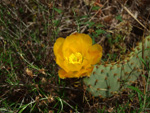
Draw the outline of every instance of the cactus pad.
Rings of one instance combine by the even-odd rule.
[[[142,69],[142,61],[140,60],[140,56],[142,59],[142,43],[143,42],[139,43],[138,44],[132,51],[124,60],[113,63],[107,63],[99,64],[95,65],[92,73],[90,77],[88,78],[84,78],[84,82],[87,87],[87,89],[92,95],[96,97],[99,96],[104,98],[112,96],[115,93],[126,87],[126,85],[129,85],[136,81],[139,76],[141,75]],[[150,36],[149,36],[145,38],[144,43],[144,60],[147,61],[147,60],[150,56]]]

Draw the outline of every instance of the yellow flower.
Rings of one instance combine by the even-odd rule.
[[[55,43],[54,46],[53,51],[54,49],[54,54],[56,58],[56,62],[61,68],[58,73],[60,78],[64,79],[65,78],[77,78],[85,76],[89,76],[93,69],[93,65],[99,62],[102,56],[102,47],[98,44],[96,44],[92,45],[92,40],[90,36],[85,34],[78,33],[74,33],[69,36],[66,37],[66,39],[62,38],[58,38]]]

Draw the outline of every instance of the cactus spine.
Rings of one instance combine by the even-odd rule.
[[[112,96],[115,93],[126,87],[126,85],[128,85],[136,81],[137,79],[141,74],[142,68],[142,62],[139,58],[141,57],[142,59],[142,43],[138,43],[138,44],[127,57],[123,61],[112,63],[99,64],[95,65],[92,73],[90,77],[88,78],[84,78],[84,82],[87,87],[87,89],[92,95],[96,97],[99,96],[104,98]],[[147,61],[150,57],[150,36],[148,36],[145,38],[144,45],[144,60]]]

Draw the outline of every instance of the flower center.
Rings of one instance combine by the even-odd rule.
[[[83,59],[81,58],[83,58],[81,54],[82,53],[77,52],[76,53],[72,53],[69,57],[68,61],[70,62],[68,63],[77,64],[81,64]]]

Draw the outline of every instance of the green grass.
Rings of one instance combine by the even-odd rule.
[[[121,94],[115,97],[108,99],[103,100],[103,99],[90,97],[88,92],[85,91],[84,86],[81,79],[71,79],[61,80],[58,76],[58,67],[54,61],[53,46],[57,38],[61,36],[65,37],[75,31],[89,33],[93,39],[93,44],[99,41],[101,36],[106,36],[110,39],[112,37],[106,29],[108,28],[98,21],[94,21],[91,8],[90,13],[84,15],[79,13],[79,12],[76,8],[79,2],[74,2],[74,6],[69,10],[70,15],[68,17],[67,13],[68,9],[62,8],[59,3],[57,3],[53,0],[46,2],[41,2],[38,0],[29,0],[28,2],[22,1],[17,2],[13,1],[9,2],[0,2],[0,78],[0,112],[16,113],[33,113],[44,112],[42,113],[55,112],[57,113],[62,112],[82,112],[93,111],[101,113],[104,112],[108,112],[112,107],[112,112],[122,113],[129,112],[148,112],[150,108],[150,92],[148,87],[150,83],[149,79],[150,77],[150,70],[147,66],[146,73],[144,76],[146,80],[145,85],[145,95],[143,92],[143,85],[139,87],[135,86],[129,86],[129,91],[125,91],[125,94]],[[110,41],[106,43],[111,47],[115,42],[109,40]],[[120,15],[118,17],[116,14],[116,18],[121,21],[123,20]],[[94,32],[87,32],[87,29],[94,29]],[[108,55],[110,58],[115,60],[115,56]],[[33,73],[28,75],[27,69]],[[65,18],[69,24],[71,18],[71,24],[67,25]],[[115,40],[119,43],[119,38]],[[109,57],[105,57],[106,60]]]

